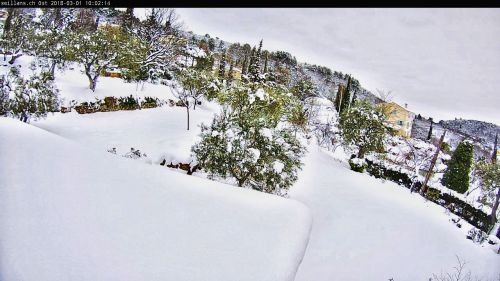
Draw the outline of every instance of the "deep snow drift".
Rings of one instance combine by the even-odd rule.
[[[306,207],[295,201],[181,174],[157,165],[150,165],[102,152],[96,152],[40,129],[8,118],[0,118],[0,280],[94,280],[229,280],[292,280],[305,251],[311,224],[311,216]]]

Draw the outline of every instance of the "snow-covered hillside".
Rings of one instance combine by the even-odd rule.
[[[218,280],[293,280],[307,244],[311,223],[310,211],[298,202],[254,191],[234,187],[170,171],[160,166],[152,166],[99,151],[94,151],[45,131],[8,118],[0,118],[0,280]]]

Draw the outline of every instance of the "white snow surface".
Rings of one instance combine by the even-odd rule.
[[[283,280],[292,281],[304,253],[311,227],[311,217],[307,208],[299,202],[178,173],[158,165],[149,165],[105,152],[89,150],[79,144],[30,125],[8,118],[0,118],[0,280],[46,281],[61,280],[214,280]]]
[[[496,254],[497,245],[493,247],[488,245],[479,246],[464,237],[471,226],[462,221],[463,226],[461,230],[450,222],[451,217],[445,213],[443,208],[431,202],[427,202],[417,194],[410,194],[409,190],[394,183],[377,179],[368,175],[348,170],[347,164],[336,161],[331,154],[316,147],[310,147],[308,155],[305,160],[305,166],[291,192],[291,198],[303,202],[312,210],[314,222],[306,254],[297,274],[296,281],[367,280],[386,280],[393,279],[399,281],[429,280],[433,273],[452,272],[452,268],[457,265],[455,254],[467,262],[466,269],[484,280],[496,280],[500,274],[500,256]]]

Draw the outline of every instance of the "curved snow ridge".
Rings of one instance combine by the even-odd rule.
[[[97,152],[38,128],[7,118],[0,119],[0,280],[189,280],[292,281],[306,249],[313,217],[307,207],[300,202],[173,172],[160,166],[152,166],[102,152]]]

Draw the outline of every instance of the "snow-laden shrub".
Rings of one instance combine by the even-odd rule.
[[[251,128],[239,126],[237,120],[232,120],[231,116],[226,113],[216,117],[210,126],[202,126],[202,141],[196,144],[192,150],[201,166],[211,177],[218,176],[224,178],[233,177],[239,186],[247,186],[257,190],[282,195],[297,179],[297,171],[301,164],[300,159],[305,151],[290,129],[284,128],[267,128],[263,126],[256,126]]]
[[[100,106],[99,110],[103,112],[120,110],[119,109],[118,105],[118,101],[115,97],[109,96],[104,98],[103,102]]]
[[[471,228],[473,229],[470,229],[467,235],[467,239],[469,239],[473,241],[474,243],[481,244],[487,240],[488,239],[488,235],[483,231],[479,229],[475,228]]]
[[[160,100],[157,98],[146,96],[142,102],[141,100],[141,108],[155,108],[159,106],[160,104]]]
[[[351,168],[351,170],[361,173],[366,169],[367,165],[364,159],[354,158],[349,160],[349,164]]]
[[[130,96],[124,97],[120,97],[118,100],[119,108],[122,110],[134,110],[139,108],[139,104],[135,98],[131,95]]]
[[[341,131],[341,135],[344,141],[345,145],[355,145],[359,148],[357,158],[363,158],[365,154],[372,151],[379,152],[383,152],[384,148],[383,140],[386,133],[386,129],[383,123],[384,119],[383,113],[374,109],[367,101],[361,100],[363,101],[356,101],[353,106],[343,111],[340,116],[339,127]]]
[[[19,119],[24,122],[29,122],[30,119],[45,117],[48,112],[55,112],[59,110],[59,105],[58,90],[50,79],[46,73],[35,74],[27,79],[21,77],[17,68],[11,68],[10,72],[6,75],[0,76],[0,113]]]
[[[122,156],[126,158],[137,159],[144,157],[148,157],[147,156],[145,153],[141,153],[141,151],[137,149],[131,148],[131,150]]]
[[[201,141],[191,148],[201,167],[208,173],[209,177],[234,178],[238,186],[244,186],[270,193],[282,195],[286,194],[286,190],[297,180],[297,172],[301,164],[301,158],[305,150],[297,138],[291,126],[287,121],[293,111],[291,107],[296,105],[293,97],[274,85],[255,83],[234,86],[228,92],[221,95],[224,109],[219,115],[214,118],[210,126],[202,125]]]

